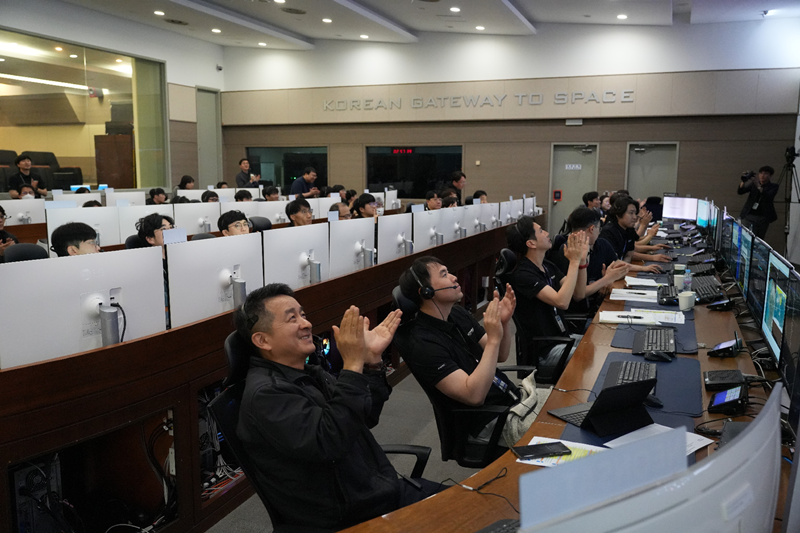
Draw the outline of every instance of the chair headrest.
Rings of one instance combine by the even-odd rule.
[[[192,241],[197,240],[201,240],[213,238],[216,238],[216,236],[210,233],[200,233],[193,235],[190,240]]]
[[[258,231],[264,231],[272,229],[272,223],[268,218],[259,216],[253,216],[249,218],[253,226],[253,230]]]
[[[42,247],[36,244],[28,243],[19,243],[7,248],[4,255],[6,263],[40,259],[45,259],[49,257],[48,252]]]
[[[495,268],[495,277],[499,278],[513,272],[517,264],[517,256],[513,251],[507,248],[503,248],[500,252]]]
[[[251,355],[258,355],[251,343],[244,341],[235,330],[227,336],[224,346],[224,349],[228,363],[228,375],[223,382],[224,386],[228,387],[245,379],[249,368],[249,360]]]
[[[651,196],[647,198],[646,203],[646,204],[659,205],[661,202],[661,198],[657,196]]]
[[[411,300],[405,296],[403,294],[399,285],[392,290],[393,309],[400,309],[402,312],[401,324],[405,324],[414,318],[419,310],[416,304]]]
[[[125,248],[128,249],[142,248],[148,246],[147,243],[143,243],[138,234],[134,234],[126,238],[125,243]]]

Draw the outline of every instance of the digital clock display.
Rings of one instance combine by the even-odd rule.
[[[414,149],[412,148],[393,148],[392,150],[392,154],[412,154],[414,153]]]

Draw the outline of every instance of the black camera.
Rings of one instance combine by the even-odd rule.
[[[800,156],[800,153],[796,152],[793,146],[789,146],[786,150],[785,155],[787,164],[791,165],[796,157]]]
[[[741,177],[742,182],[746,182],[755,176],[757,174],[753,171],[748,171],[744,173],[743,173]]]

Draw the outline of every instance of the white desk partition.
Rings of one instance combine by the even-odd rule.
[[[85,193],[79,194],[71,193],[53,194],[53,201],[72,201],[76,202],[77,207],[81,207],[85,203],[91,201],[96,201],[102,203],[102,195],[99,193]]]
[[[385,192],[385,202],[384,207],[389,210],[394,209],[399,209],[402,205],[400,200],[398,198],[398,190],[389,190]]]
[[[344,220],[329,222],[330,234],[329,246],[330,252],[330,277],[334,278],[352,273],[364,268],[364,249],[375,250],[375,223],[373,218],[362,219]]]
[[[327,197],[318,199],[318,209],[315,209],[314,214],[315,219],[323,218],[327,218],[329,216],[327,214],[333,204],[343,202],[338,194],[335,198]]]
[[[284,212],[289,202],[287,201],[268,201],[266,202],[257,202],[260,211],[259,215],[267,218],[271,221],[273,225],[281,223],[287,223],[290,221]]]
[[[124,243],[127,238],[132,235],[137,233],[136,224],[141,218],[154,213],[158,213],[174,219],[173,204],[162,204],[160,205],[149,205],[139,206],[115,207],[112,209],[117,209],[119,214],[119,234],[121,243]]]
[[[103,246],[116,245],[121,244],[120,235],[118,208],[114,207],[106,207],[86,208],[76,207],[73,208],[56,209],[47,211],[47,227],[48,243],[50,242],[53,231],[61,225],[71,222],[81,222],[93,227],[98,234],[98,245]],[[57,253],[50,251],[51,257],[57,257]]]
[[[70,200],[64,200],[60,201],[45,201],[45,211],[56,209],[74,208],[79,207],[76,201]]]
[[[45,199],[17,199],[15,200],[0,200],[0,204],[6,213],[10,218],[6,220],[5,224],[7,227],[28,224],[38,224],[46,222],[45,213]]]
[[[486,204],[480,204],[481,212],[481,224],[484,225],[487,230],[492,229],[499,226],[499,211],[500,207],[498,203],[488,203]]]
[[[472,236],[480,232],[481,230],[480,220],[481,210],[480,204],[470,204],[456,209],[460,212],[461,217],[460,222],[460,227],[466,229],[467,233],[467,236]]]
[[[0,368],[4,369],[48,360],[102,347],[99,315],[92,312],[91,301],[109,303],[109,290],[120,289],[119,302],[126,314],[127,324],[124,341],[128,341],[164,331],[166,325],[164,310],[163,271],[160,248],[145,248],[139,249],[3,264],[3,274],[0,278],[0,300],[10,305],[13,301],[13,311],[4,315],[3,324],[7,332],[3,337],[3,346],[0,352]],[[29,283],[20,283],[20,279],[36,279],[36,293],[47,298],[32,297]],[[43,335],[42,324],[47,324],[47,332]],[[97,211],[103,208],[83,210]]]
[[[215,202],[207,203],[192,203],[172,204],[174,212],[175,227],[187,230],[187,236],[205,232],[203,226],[207,221],[210,225],[211,231],[218,231],[218,220],[221,214],[221,206],[226,205],[234,205],[229,203],[222,204]]]
[[[501,202],[500,205],[499,225],[502,226],[509,224],[512,216],[511,211],[511,201],[507,201],[505,202]]]
[[[438,210],[440,219],[437,227],[437,231],[442,234],[443,238],[442,245],[451,242],[461,237],[459,231],[461,215],[457,210],[457,208],[446,208]]]
[[[516,199],[511,201],[511,207],[510,212],[512,219],[517,220],[525,214],[524,207],[524,199]]]
[[[202,194],[208,189],[178,189],[176,193],[179,196],[184,196],[192,200],[201,200]],[[228,198],[230,202],[235,202],[234,197],[237,189],[229,188],[224,188],[222,189],[212,189],[218,196],[220,198]],[[257,198],[257,195],[253,196]]]
[[[432,247],[437,244],[437,239],[436,235],[440,220],[440,213],[441,209],[435,210],[413,213],[413,235],[414,249],[415,253]]]
[[[219,204],[220,208],[220,215],[221,215],[229,211],[238,210],[245,214],[246,217],[257,216],[263,216],[259,214],[261,210],[259,204],[266,202],[256,202],[252,201],[250,202],[224,202]],[[215,232],[217,229],[217,225],[215,220],[213,224]]]
[[[312,211],[312,216],[314,219],[319,218],[318,215],[320,212],[320,204],[318,198],[306,198],[306,200],[309,204]]]
[[[388,216],[384,216],[378,217],[378,240],[377,244],[378,254],[378,264],[382,264],[406,255],[406,251],[405,240],[412,241],[412,213],[404,213]]]
[[[233,288],[231,284],[231,276],[245,280],[247,293],[263,286],[263,276],[261,238],[259,233],[255,233],[180,243],[168,245],[166,251],[168,268],[171,324],[173,328],[201,320],[234,309]]]
[[[129,202],[129,206],[141,206],[146,205],[146,201],[147,199],[144,191],[128,191],[124,192],[110,191],[106,190],[105,195],[106,200],[105,205],[108,206],[117,206],[116,200],[126,200]]]
[[[523,210],[525,215],[531,217],[535,216],[535,196],[530,198],[524,198],[524,205]]]
[[[289,227],[263,232],[264,266],[264,278],[266,283],[284,283],[295,289],[306,286],[311,284],[311,268],[309,260],[320,263],[320,281],[330,280],[330,268],[328,238],[328,224],[321,223],[303,226]]]

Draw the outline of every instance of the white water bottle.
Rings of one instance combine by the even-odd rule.
[[[691,270],[687,268],[685,271],[684,277],[684,281],[683,290],[686,291],[691,291],[692,289],[692,275]]]

